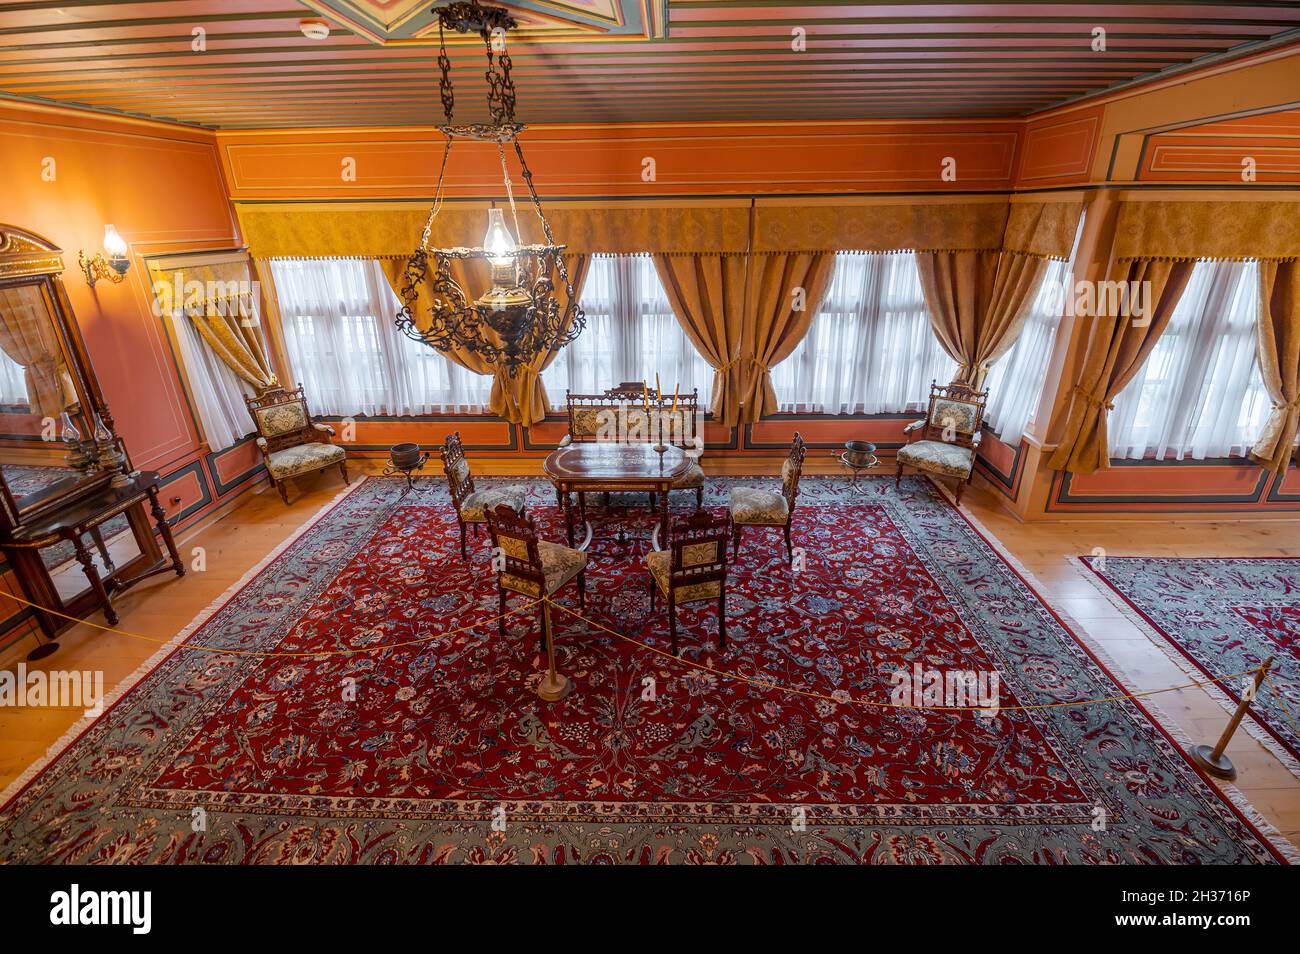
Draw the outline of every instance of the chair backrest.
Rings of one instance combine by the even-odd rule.
[[[290,390],[278,385],[266,388],[253,397],[245,397],[245,403],[254,421],[258,436],[266,440],[268,450],[272,451],[315,441],[315,432],[305,398],[303,386],[299,384],[297,388]]]
[[[963,382],[954,382],[948,385],[939,385],[932,380],[931,391],[923,439],[971,447],[974,436],[980,432],[988,391],[978,391]]]
[[[454,507],[459,510],[464,500],[475,491],[471,468],[465,456],[459,431],[446,437],[441,450],[442,461]]]
[[[610,398],[604,394],[584,394],[574,393],[566,390],[566,402],[569,421],[569,435],[573,442],[591,441],[617,434],[619,429],[616,425],[619,404],[623,403],[623,399]]]
[[[487,512],[487,521],[493,545],[497,550],[493,558],[501,561],[496,566],[499,581],[504,588],[540,597],[544,591],[545,579],[537,544],[538,538],[532,517],[519,515],[507,505],[500,504]]]
[[[806,454],[806,445],[800,434],[795,432],[790,449],[782,468],[782,494],[786,498],[791,514],[793,512],[798,493],[802,467]]]
[[[670,395],[664,394],[653,423],[652,439],[659,440],[658,422],[662,421],[662,435],[664,442],[683,447],[693,446],[697,437],[699,401],[697,388],[688,393],[679,395],[676,400]],[[676,411],[672,408],[676,403]]]
[[[670,530],[669,547],[671,551],[670,584],[673,589],[709,582],[725,581],[727,573],[727,555],[732,532],[731,514],[715,514],[702,508],[685,517],[676,518]]]

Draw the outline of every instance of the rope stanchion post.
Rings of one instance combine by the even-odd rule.
[[[542,598],[542,615],[543,635],[547,653],[548,671],[542,675],[537,687],[537,695],[546,702],[556,702],[568,695],[572,688],[572,683],[566,675],[558,672],[556,667],[552,624],[550,612],[551,602],[548,596]]]
[[[1231,781],[1237,777],[1236,768],[1225,753],[1226,748],[1257,692],[1272,666],[1274,661],[1273,657],[1269,657],[1254,673],[1252,690],[1244,695],[1214,748],[1204,744],[1192,746],[1188,754],[1193,762],[1208,773],[1216,777]]]

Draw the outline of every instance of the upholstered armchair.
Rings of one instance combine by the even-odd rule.
[[[802,466],[806,453],[805,442],[797,432],[793,438],[790,450],[782,469],[781,492],[755,487],[734,487],[730,493],[730,511],[734,526],[733,558],[738,556],[743,528],[748,526],[782,528],[789,558],[793,560],[791,526],[797,498]]]
[[[908,443],[898,450],[897,458],[896,487],[900,482],[905,466],[936,476],[955,479],[954,496],[959,503],[963,488],[971,481],[975,454],[980,444],[982,423],[988,391],[976,391],[961,381],[943,386],[933,382],[926,419],[910,423],[903,429]]]
[[[490,511],[503,504],[521,515],[525,513],[526,489],[522,484],[476,491],[470,465],[466,459],[459,431],[445,438],[441,455],[451,497],[458,519],[462,559],[468,559],[466,544],[467,525],[472,525],[477,538],[480,526],[487,524]]]
[[[718,647],[724,650],[726,643],[725,605],[727,569],[727,548],[731,530],[731,518],[702,510],[698,510],[689,516],[676,519],[670,531],[668,549],[650,552],[646,557],[650,578],[650,610],[654,611],[656,590],[661,591],[668,599],[672,653],[677,656],[677,605],[685,603],[716,600],[718,608]]]
[[[256,441],[272,483],[287,506],[287,481],[291,478],[337,465],[345,484],[349,483],[345,449],[329,442],[336,432],[331,426],[313,422],[303,392],[304,386],[300,385],[291,391],[277,385],[266,389],[254,397],[244,399],[255,424],[258,436]]]

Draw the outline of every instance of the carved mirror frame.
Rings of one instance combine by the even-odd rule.
[[[110,432],[114,443],[125,455],[126,449],[116,431],[114,422],[104,399],[61,278],[64,267],[61,249],[42,237],[18,227],[0,223],[0,288],[30,285],[38,287],[47,305],[70,377],[79,399],[82,420],[77,426],[84,428],[87,421],[92,429],[96,414]],[[14,496],[0,471],[0,529],[11,529],[105,486],[113,477],[112,471],[99,470],[75,479],[60,481],[48,490],[19,499]],[[133,469],[128,456],[125,464],[128,472]]]

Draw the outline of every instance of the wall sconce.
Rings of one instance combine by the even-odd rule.
[[[122,282],[130,265],[127,244],[112,224],[106,224],[105,228],[103,253],[99,253],[88,259],[84,251],[79,252],[79,265],[85,274],[87,283],[93,288],[97,280],[106,279],[115,284]]]

